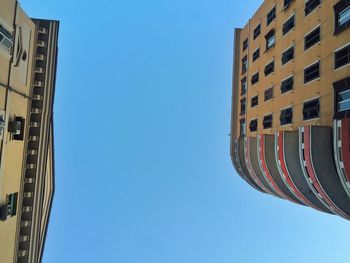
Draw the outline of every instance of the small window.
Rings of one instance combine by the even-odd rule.
[[[24,118],[17,116],[16,116],[13,121],[9,122],[8,126],[8,130],[12,135],[12,139],[15,140],[23,140],[24,136],[25,120]]]
[[[240,120],[240,136],[241,136],[243,137],[246,133],[246,123],[244,118]]]
[[[241,107],[240,112],[241,116],[243,114],[245,114],[246,110],[246,99],[244,98],[240,100],[240,107]]]
[[[276,17],[276,7],[273,7],[269,12],[267,15],[267,27]]]
[[[259,48],[253,52],[253,62],[260,57],[260,49]]]
[[[249,127],[251,132],[253,132],[257,131],[258,123],[257,119],[253,119],[255,120],[251,120],[250,123]]]
[[[247,94],[246,93],[247,87],[247,79],[245,76],[241,81],[241,95]]]
[[[259,81],[259,72],[256,73],[252,76],[251,81],[252,85],[253,85]]]
[[[308,49],[317,43],[320,42],[320,26],[318,27],[305,36],[304,41],[304,50],[306,50]]]
[[[282,65],[284,65],[293,59],[294,59],[294,46],[291,47],[285,51],[283,52],[281,60],[282,61]]]
[[[294,15],[288,19],[283,25],[282,31],[284,36],[285,35],[290,31],[290,30],[294,28],[295,24],[295,17]]]
[[[246,38],[243,42],[243,51],[245,51],[247,49],[248,45],[248,38]]]
[[[292,1],[293,0],[284,0],[284,10],[286,10],[290,5]]]
[[[275,36],[275,32],[276,31],[272,30],[265,36],[266,44],[266,50],[268,50],[273,47],[275,46],[275,40],[276,42]]]
[[[264,129],[268,129],[272,127],[272,125],[273,117],[271,113],[270,115],[264,116],[263,123],[263,125]]]
[[[308,120],[316,118],[320,117],[319,116],[319,109],[320,111],[319,98],[312,100],[304,103],[303,106],[303,120]]]
[[[267,76],[273,72],[274,72],[274,61],[270,62],[270,63],[266,65],[264,70],[265,76]]]
[[[335,97],[334,118],[337,119],[349,118],[350,116],[350,77],[345,78],[334,83],[333,84],[334,91]]]
[[[252,108],[258,105],[258,95],[251,98],[251,108]]]
[[[17,205],[18,193],[15,193],[7,195],[7,216],[13,217],[14,216],[17,214]]]
[[[308,0],[305,4],[305,16],[306,16],[312,12],[317,6],[319,6],[321,1],[319,0]]]
[[[253,36],[254,40],[260,35],[261,31],[261,24],[259,24],[254,30]]]
[[[304,83],[307,83],[320,77],[320,63],[318,60],[317,62],[308,67],[304,69]]]
[[[13,42],[12,34],[6,29],[1,24],[0,26],[0,46],[1,46],[8,52],[10,52],[12,48]]]
[[[348,64],[350,64],[350,44],[345,47],[339,50],[334,53],[334,63],[335,69],[337,69]]]
[[[246,56],[242,58],[242,74],[246,72],[248,67],[248,63],[247,56]]]
[[[264,91],[264,101],[267,101],[272,99],[273,97],[273,89],[272,87]]]
[[[293,76],[290,77],[286,79],[281,82],[281,92],[282,94],[287,92],[293,89]]]
[[[347,0],[341,0],[334,6],[335,18],[335,34],[336,34],[342,31],[348,27],[350,26],[350,2]]]
[[[292,123],[293,115],[293,110],[291,106],[290,108],[284,109],[281,111],[280,120],[280,124],[283,125],[291,124]]]

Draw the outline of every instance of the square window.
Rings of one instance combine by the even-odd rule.
[[[319,6],[321,1],[319,0],[307,0],[309,1],[305,2],[305,16],[306,16],[312,12],[317,6]]]
[[[337,69],[348,64],[350,64],[350,44],[346,46],[339,50],[334,53],[334,65],[335,69]]]
[[[273,47],[275,46],[275,40],[276,42],[275,35],[275,31],[274,29],[272,30],[265,36],[266,44],[266,50],[268,50]]]
[[[317,43],[320,42],[320,26],[317,27],[317,28],[312,31],[304,37],[304,50],[306,50],[308,49]]]
[[[319,78],[320,76],[320,63],[318,60],[317,62],[308,67],[304,69],[304,83],[307,83],[311,81]]]
[[[274,72],[274,61],[271,62],[265,66],[264,72],[265,76],[267,76],[273,72]]]
[[[268,129],[272,127],[272,124],[273,118],[272,114],[268,114],[270,115],[264,116],[263,123],[263,125],[264,129]]]
[[[281,111],[280,118],[280,124],[283,125],[291,124],[292,123],[293,115],[293,111],[292,107],[284,109]]]
[[[283,25],[282,31],[284,36],[285,35],[290,31],[290,30],[294,28],[295,24],[295,17],[294,15],[288,19]]]
[[[260,57],[260,49],[259,48],[253,52],[253,62]]]
[[[282,53],[282,57],[281,59],[282,65],[284,65],[293,59],[294,59],[294,46],[292,46],[292,47],[288,49]]]
[[[257,119],[254,119],[250,121],[250,123],[249,127],[251,132],[253,132],[257,131],[258,123]]]
[[[273,89],[272,87],[264,91],[264,101],[267,101],[272,99],[273,97]]]
[[[251,98],[251,108],[252,108],[258,105],[258,96],[255,96]]]
[[[256,84],[259,80],[259,72],[256,73],[252,76],[251,81],[252,85]]]
[[[276,7],[273,7],[269,12],[267,15],[267,25],[269,25],[276,17]]]
[[[260,24],[254,29],[253,38],[254,40],[260,35],[261,31],[261,24]]]
[[[312,119],[317,118],[319,117],[319,113],[320,107],[319,100],[318,98],[310,101],[308,101],[303,103],[303,120],[308,120]]]
[[[290,77],[286,79],[281,82],[281,92],[282,94],[287,92],[293,89],[293,76]]]
[[[335,16],[334,14],[335,20],[335,34],[336,34],[342,31],[348,27],[350,26],[350,1],[348,0],[340,0],[334,7]]]

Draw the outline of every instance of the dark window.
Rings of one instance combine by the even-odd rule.
[[[253,38],[255,39],[260,35],[261,31],[261,24],[259,24],[254,30]]]
[[[268,50],[273,47],[275,46],[275,40],[276,42],[275,36],[275,32],[276,31],[272,30],[265,36],[266,44],[266,50]]]
[[[318,98],[304,103],[303,106],[303,120],[307,120],[320,117],[319,116],[319,111],[320,107],[319,102]]]
[[[294,15],[288,19],[283,25],[283,27],[282,32],[283,30],[283,35],[287,34],[293,27],[294,29],[295,23],[295,17]]]
[[[246,72],[248,67],[248,63],[247,56],[246,56],[242,58],[242,74]]]
[[[255,52],[254,50],[253,57],[253,62],[260,57],[260,49],[258,48]]]
[[[243,51],[245,51],[247,49],[248,45],[248,38],[246,38],[243,42]]]
[[[293,89],[293,76],[290,77],[286,79],[281,82],[281,92],[282,94],[287,92]]]
[[[272,99],[273,97],[273,88],[270,88],[264,91],[264,101],[267,101]]]
[[[350,45],[347,46],[335,52],[334,57],[334,63],[335,69],[339,68],[350,63]]]
[[[304,41],[304,50],[306,50],[308,49],[320,41],[320,27],[318,27],[315,29],[307,35],[305,36]]]
[[[241,95],[244,95],[246,93],[247,87],[247,79],[245,76],[241,81]]]
[[[290,106],[290,108],[284,109],[281,111],[280,120],[280,124],[283,125],[290,124],[292,123],[293,115],[293,110]]]
[[[272,124],[273,118],[272,114],[266,116],[264,116],[263,123],[264,130],[265,129],[267,129],[272,127]]]
[[[249,127],[251,132],[257,131],[258,122],[257,119],[253,119],[255,120],[251,120],[250,123]]]
[[[350,26],[350,1],[348,0],[340,0],[334,7],[335,16],[334,14],[335,20],[335,34],[336,34],[342,31],[348,27]]]
[[[269,25],[276,17],[276,7],[273,7],[267,15],[267,25]]]
[[[272,73],[273,71],[274,73],[274,61],[270,62],[270,63],[266,65],[264,70],[265,76],[266,76]]]
[[[306,16],[313,11],[316,7],[320,5],[320,0],[310,0],[306,2],[305,5],[305,16]]]
[[[8,127],[8,131],[12,134],[12,138],[15,140],[23,140],[24,137],[25,119],[21,117],[17,116],[16,116],[14,120],[9,122]]]
[[[257,106],[258,104],[258,96],[255,96],[251,98],[251,108]]]
[[[286,64],[287,63],[293,59],[294,57],[294,46],[290,48],[283,52],[281,60],[282,61],[282,65]]]
[[[246,131],[246,123],[244,118],[240,120],[240,135],[243,136],[245,135]]]
[[[9,52],[10,52],[13,44],[12,34],[6,29],[1,25],[0,26],[0,45],[4,48]]]
[[[305,69],[304,70],[304,83],[310,82],[311,81],[320,77],[320,63],[319,61],[317,62]]]
[[[240,108],[240,114],[244,114],[246,111],[246,99],[244,98],[240,100],[240,106],[241,110]]]
[[[290,5],[292,1],[293,0],[284,0],[284,9],[287,9]]]
[[[252,85],[253,85],[259,81],[259,72],[256,73],[252,76],[251,81]]]
[[[334,118],[337,119],[350,118],[350,77],[345,78],[334,83],[333,84],[335,97],[334,110]]]

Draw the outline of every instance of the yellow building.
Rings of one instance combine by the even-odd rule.
[[[350,219],[350,152],[349,148],[350,86],[350,2],[346,0],[312,0],[302,1],[286,0],[280,1],[266,0],[242,29],[235,29],[233,85],[231,129],[231,155],[233,164],[238,174],[254,187],[263,192],[326,212]]]
[[[50,212],[54,188],[53,116],[52,111],[55,83],[57,52],[58,29],[59,23],[55,21],[29,18],[23,10],[18,2],[14,0],[0,0],[0,151],[1,155],[0,168],[0,263],[41,262],[42,254]]]

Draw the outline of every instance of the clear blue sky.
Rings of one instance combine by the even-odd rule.
[[[114,1],[101,0],[94,2],[77,0],[71,1],[20,0],[29,16],[61,20],[55,114],[56,191],[45,250],[44,263],[221,263],[244,262],[349,262],[350,226],[348,221],[262,194],[252,188],[236,175],[230,160],[229,145],[233,28],[243,26],[262,2],[261,0],[237,1],[232,0]]]

